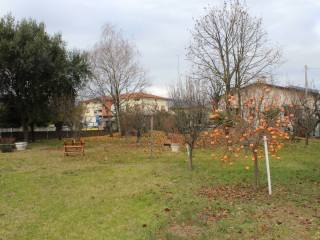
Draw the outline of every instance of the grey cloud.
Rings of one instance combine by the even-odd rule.
[[[195,0],[82,0],[57,0],[53,1],[33,0],[1,0],[0,15],[10,12],[19,19],[23,17],[31,17],[45,22],[49,32],[61,32],[69,47],[89,49],[99,38],[101,28],[104,23],[112,23],[123,30],[126,36],[135,42],[141,53],[141,61],[148,70],[153,86],[150,90],[163,94],[169,84],[177,78],[177,70],[178,56],[180,56],[180,65],[181,71],[187,71],[189,65],[184,61],[185,55],[185,49],[190,39],[189,29],[192,29],[194,23],[193,18],[197,18],[204,12],[203,8],[209,4],[221,4],[223,1]],[[319,57],[320,51],[320,1],[316,0],[247,0],[247,4],[252,14],[263,18],[264,25],[269,34],[270,41],[280,46],[283,50],[285,63],[275,72],[275,78],[279,83],[303,84],[303,65],[307,64],[313,67],[320,67]],[[314,80],[316,86],[320,88],[320,70],[310,70],[310,79]]]

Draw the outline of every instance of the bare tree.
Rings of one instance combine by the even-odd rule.
[[[195,81],[189,78],[184,82],[185,83],[180,82],[171,90],[170,95],[173,105],[172,109],[174,112],[176,128],[178,129],[179,133],[183,134],[185,143],[186,143],[188,152],[188,161],[189,169],[192,170],[193,166],[193,151],[195,143],[201,132],[208,127],[208,114],[210,110],[208,108],[209,102],[203,86],[200,81]]]
[[[122,112],[122,116],[123,116],[121,120],[122,127],[124,132],[128,133],[134,131],[137,138],[135,143],[139,144],[140,142],[142,133],[147,131],[147,127],[149,124],[150,120],[150,116],[147,112],[143,110],[143,105],[134,105],[136,106],[127,107],[125,111]]]
[[[91,93],[96,97],[100,97],[102,104],[104,104],[103,100],[105,96],[110,96],[113,102],[115,115],[118,127],[118,130],[121,134],[121,105],[127,100],[121,97],[123,93],[130,93],[138,91],[142,91],[146,84],[145,72],[140,66],[138,59],[139,54],[134,45],[124,38],[121,32],[116,30],[112,25],[105,25],[100,41],[96,44],[91,52],[90,59],[93,76],[88,86]]]
[[[273,66],[279,62],[280,58],[280,51],[276,48],[271,46],[268,41],[267,35],[262,26],[262,22],[260,18],[250,17],[247,7],[238,0],[229,0],[221,9],[216,7],[209,7],[206,14],[196,22],[192,35],[192,41],[188,49],[188,57],[193,65],[195,77],[207,83],[211,93],[212,98],[216,98],[222,91],[225,97],[226,111],[230,111],[230,105],[227,99],[230,95],[233,89],[237,89],[239,109],[241,104],[240,88],[259,76],[268,74]]]
[[[57,134],[59,140],[61,140],[62,136],[62,129],[64,124],[68,126],[73,132],[74,134],[78,134],[82,127],[82,117],[84,109],[81,103],[77,103],[74,97],[66,95],[62,96],[53,98],[50,107],[52,114],[52,119],[55,125]],[[76,135],[73,137],[77,137]]]
[[[155,111],[154,115],[153,113],[154,119],[154,129],[159,131],[163,131],[167,136],[169,133],[170,132],[174,132],[175,124],[175,119],[171,112],[163,111]]]
[[[219,81],[215,81],[211,79],[210,78],[210,73],[206,72],[199,72],[198,74],[194,74],[195,78],[195,80],[200,81],[202,81],[205,86],[206,84],[206,87],[204,88],[206,91],[206,93],[209,98],[212,105],[213,110],[217,110],[219,107],[219,103],[220,101],[223,97],[224,91],[224,87],[223,82]]]
[[[316,129],[316,128],[320,122],[320,93],[315,91],[305,94],[303,93],[292,96],[290,107],[287,108],[288,114],[292,114],[294,117],[292,124],[294,136],[301,135],[305,137],[305,145],[307,146],[309,143],[309,139],[311,135]]]

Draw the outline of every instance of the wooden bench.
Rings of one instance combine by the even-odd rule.
[[[64,155],[67,156],[70,154],[80,154],[84,155],[84,148],[85,144],[83,140],[79,139],[80,140],[72,139],[65,139],[64,142]]]

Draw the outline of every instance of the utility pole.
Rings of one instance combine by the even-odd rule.
[[[305,70],[305,96],[307,96],[308,92],[308,71],[307,73],[308,69],[308,66],[306,65],[304,66]]]

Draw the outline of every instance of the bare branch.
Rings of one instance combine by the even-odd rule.
[[[248,9],[238,0],[231,0],[220,9],[216,7],[208,8],[205,16],[197,20],[192,34],[192,41],[188,49],[188,59],[193,63],[193,74],[196,79],[206,82],[208,87],[211,88],[208,92],[211,96],[212,100],[219,101],[219,96],[224,95],[227,99],[233,89],[238,89],[260,76],[269,74],[273,66],[279,63],[281,54],[277,48],[271,46],[268,41],[266,32],[262,29],[262,19],[249,16]],[[241,100],[239,97],[239,109],[241,106]],[[228,102],[226,106],[228,111]]]

